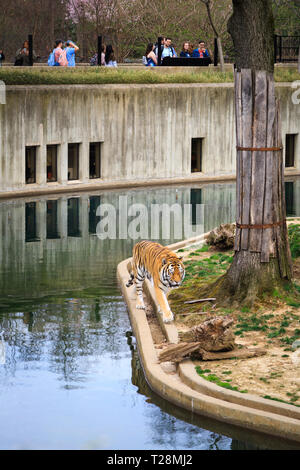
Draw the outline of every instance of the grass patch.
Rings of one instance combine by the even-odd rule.
[[[287,404],[292,405],[299,407],[300,407],[300,405],[298,405],[292,402],[291,404],[291,402],[280,399],[274,397],[268,396],[270,395],[261,396],[263,397],[263,398],[275,401],[280,402]]]
[[[158,70],[151,70],[151,68],[129,70],[120,68],[116,69],[111,69],[100,67],[83,68],[79,67],[73,69],[67,68],[51,68],[45,67],[22,69],[11,67],[3,67],[0,71],[0,80],[4,81],[6,85],[51,85],[86,84],[150,84],[173,83],[233,83],[233,71],[222,72],[212,69],[207,70],[191,71],[176,73],[162,73]],[[276,68],[274,75],[276,82],[292,82],[299,79],[300,75],[295,68]]]
[[[290,246],[292,258],[295,259],[300,256],[300,225],[298,224],[290,224],[288,228],[288,231]]]
[[[224,379],[222,380],[214,374],[210,374],[210,370],[209,369],[203,370],[200,366],[196,366],[195,368],[198,375],[199,375],[206,380],[210,382],[214,383],[219,386],[225,388],[229,390],[236,391],[242,393],[248,393],[248,391],[246,390],[239,390],[237,386],[233,386],[228,382],[231,382],[231,378],[226,380]],[[228,374],[232,372],[231,371],[227,371],[223,372]]]
[[[102,67],[98,68],[83,68],[78,67],[72,70],[63,68],[52,68],[43,67],[30,69],[4,68],[0,71],[0,80],[4,81],[6,85],[39,85],[98,84],[152,84],[175,83],[224,83],[233,82],[233,72],[228,72],[208,71],[173,73],[158,73],[149,69],[134,70],[114,69],[110,69]]]

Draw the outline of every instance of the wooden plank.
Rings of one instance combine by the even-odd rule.
[[[241,114],[242,108],[242,91],[241,72],[235,72],[235,98],[236,120],[236,142],[237,146],[243,146],[242,137],[242,118]],[[237,154],[236,161],[237,161],[236,168],[237,179],[236,184],[236,220],[240,225],[242,221],[241,217],[242,211],[242,196],[243,192],[242,187],[242,152],[237,150]],[[241,243],[241,230],[237,228],[236,231],[234,251],[240,251]]]
[[[216,301],[216,298],[208,298],[206,299],[201,299],[190,301],[185,301],[184,304],[193,304],[207,302]]]
[[[254,108],[253,131],[253,148],[266,147],[267,115],[267,72],[263,71],[255,71],[255,87]],[[250,216],[250,224],[262,224],[263,222],[264,201],[265,187],[265,161],[266,153],[264,152],[257,151],[252,153],[252,173]],[[262,246],[262,229],[252,229],[250,233],[250,238],[249,249],[253,252],[261,252]]]
[[[252,147],[252,123],[253,119],[252,90],[252,74],[251,69],[242,69],[241,73],[242,85],[241,83],[242,91],[242,107],[241,111],[242,129],[242,147]],[[242,224],[249,224],[250,222],[251,183],[251,152],[243,151],[241,159],[242,199],[241,214]],[[248,250],[249,236],[249,229],[242,229],[241,234],[241,248],[244,250]]]
[[[266,152],[266,177],[264,201],[263,222],[264,224],[268,224],[276,222],[274,218],[274,194],[277,190],[276,184],[274,184],[274,179],[276,182],[276,174],[274,174],[274,170],[276,167],[276,161],[277,156],[275,152]],[[274,79],[272,75],[268,73],[267,80],[268,87],[267,120],[267,147],[272,147],[277,145],[277,139],[275,135],[275,125],[276,109],[275,92]],[[275,246],[273,232],[274,234],[274,228],[268,229],[262,231],[262,243],[261,262],[269,262],[270,256],[274,256],[275,252]]]
[[[168,347],[159,354],[158,361],[159,363],[172,361],[170,362],[180,362],[187,357],[193,352],[199,349],[200,343],[198,342],[194,342],[192,343],[184,343],[174,344]]]
[[[282,278],[291,279],[292,273],[292,263],[288,239],[288,234],[286,222],[282,226],[277,227],[276,231],[278,252],[279,264],[280,273]],[[278,172],[278,183],[279,205],[278,203],[279,211],[279,220],[284,221],[286,218],[285,185],[284,178],[283,151],[279,151],[278,154],[278,163],[279,167]],[[280,107],[279,101],[277,104],[277,133],[278,145],[282,147],[282,129]]]

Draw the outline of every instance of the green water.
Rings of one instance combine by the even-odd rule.
[[[145,382],[135,348],[128,335],[131,329],[126,308],[116,280],[116,267],[119,262],[130,256],[136,240],[127,239],[100,240],[95,233],[100,219],[97,215],[99,205],[109,204],[116,208],[116,214],[120,217],[119,196],[127,197],[129,205],[138,203],[150,208],[155,202],[184,205],[191,203],[190,224],[195,227],[195,204],[203,204],[203,231],[207,231],[220,223],[234,221],[235,203],[235,185],[227,184],[198,187],[162,188],[123,192],[107,192],[25,200],[4,201],[0,203],[0,436],[0,449],[228,449],[246,447],[274,447],[274,442],[264,438],[256,438],[232,427],[195,416],[171,405],[153,394]],[[293,191],[291,210],[296,213],[300,205],[295,197],[299,192],[298,181]],[[177,241],[171,228],[169,239],[161,238],[162,243]]]

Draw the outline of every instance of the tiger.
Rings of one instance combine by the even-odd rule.
[[[154,242],[148,241],[141,241],[134,246],[133,253],[132,270],[130,274],[130,278],[126,286],[129,287],[135,284],[137,299],[136,308],[144,310],[145,306],[143,298],[143,284],[146,278],[151,282],[154,288],[158,306],[159,313],[162,313],[163,323],[171,323],[174,319],[174,315],[170,308],[167,298],[170,289],[180,287],[185,277],[185,269],[181,257],[178,256],[168,248]]]

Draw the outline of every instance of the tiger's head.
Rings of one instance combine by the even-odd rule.
[[[185,277],[185,269],[182,261],[182,257],[178,257],[175,255],[168,259],[163,257],[162,263],[162,267],[160,273],[161,282],[168,288],[176,288],[180,287]]]

